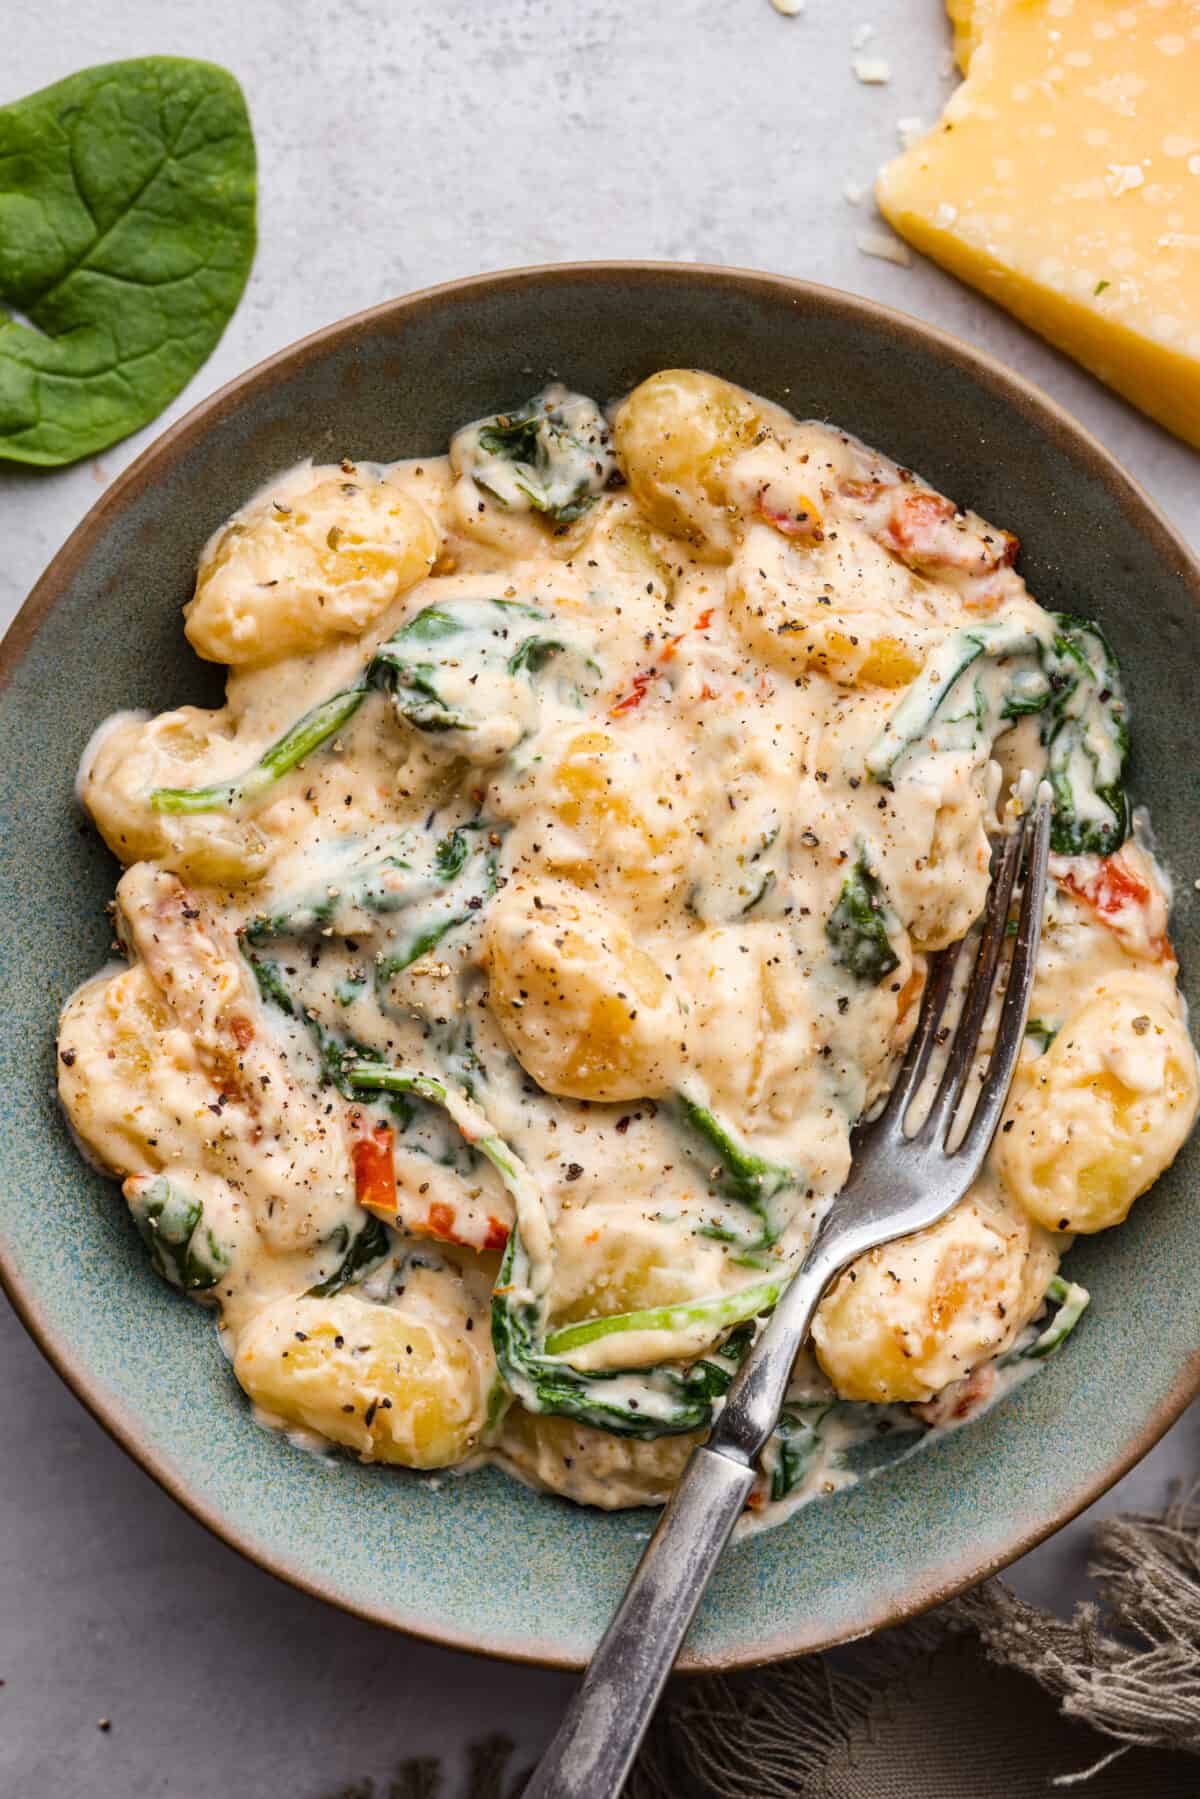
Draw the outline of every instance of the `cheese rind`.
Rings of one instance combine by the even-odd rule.
[[[1200,446],[1200,5],[1188,0],[1131,0],[1119,7],[1102,0],[949,0],[959,57],[968,74],[933,132],[882,170],[876,190],[881,210],[902,237],[1005,307],[1177,434]]]

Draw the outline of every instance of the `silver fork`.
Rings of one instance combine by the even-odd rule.
[[[935,1223],[962,1198],[982,1166],[1004,1109],[1027,1023],[1044,900],[1050,829],[1050,803],[1042,795],[999,849],[976,958],[944,1069],[928,1112],[911,1137],[905,1133],[906,1119],[929,1068],[954,979],[960,943],[939,954],[923,997],[919,1021],[883,1111],[853,1133],[853,1163],[847,1183],[820,1225],[775,1314],[740,1369],[708,1441],[693,1452],[558,1732],[528,1785],[523,1799],[617,1799],[699,1603],[755,1481],[755,1463],[776,1424],[795,1361],[821,1297],[838,1274],[862,1253]],[[1011,902],[1023,861],[1025,872],[1014,950],[991,1058],[968,1124],[949,1148],[998,972]]]

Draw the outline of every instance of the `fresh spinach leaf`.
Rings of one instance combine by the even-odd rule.
[[[57,467],[98,452],[154,419],[208,358],[242,295],[255,248],[255,150],[244,98],[234,76],[212,64],[171,57],[151,57],[90,68],[0,109],[0,459]]]

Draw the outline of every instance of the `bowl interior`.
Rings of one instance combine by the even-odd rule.
[[[431,1481],[310,1458],[252,1424],[206,1318],[152,1276],[115,1189],[79,1161],[53,1100],[52,1025],[63,998],[107,958],[114,863],[76,811],[71,786],[79,755],[96,722],[116,707],[215,702],[219,684],[184,644],[179,615],[199,549],[212,529],[264,479],[302,457],[383,459],[440,452],[458,423],[517,402],[553,375],[603,401],[661,366],[707,366],[806,415],[831,418],[1023,538],[1022,570],[1042,603],[1097,616],[1114,639],[1134,708],[1134,795],[1151,805],[1162,851],[1179,875],[1174,929],[1193,1003],[1200,906],[1187,863],[1200,780],[1190,696],[1200,690],[1199,577],[1185,550],[1104,454],[1039,396],[968,350],[868,302],[767,277],[687,268],[597,266],[484,278],[391,304],[311,339],[230,387],[161,439],[105,497],[51,567],[6,646],[0,720],[4,1009],[0,1050],[6,1128],[0,1146],[0,1250],[9,1291],[62,1373],[149,1470],[218,1531],[279,1573],[378,1620],[486,1652],[577,1663],[588,1655],[653,1522],[648,1512],[606,1516],[528,1492],[495,1472]],[[1190,1199],[1200,1149],[1193,1143],[1123,1229],[1077,1248],[1068,1266],[1093,1289],[1093,1309],[1067,1352],[977,1425],[727,1554],[688,1645],[689,1665],[733,1664],[829,1643],[914,1610],[1017,1553],[1099,1491],[1158,1435],[1196,1385],[1198,1218]]]

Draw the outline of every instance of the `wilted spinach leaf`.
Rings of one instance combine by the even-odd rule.
[[[169,57],[152,57],[90,68],[0,109],[0,459],[54,466],[95,453],[149,422],[169,403],[212,352],[243,291],[255,248],[255,150],[244,99],[234,76],[212,64]]]
[[[848,970],[858,980],[875,986],[898,966],[899,959],[889,941],[887,925],[888,907],[883,888],[862,856],[844,881],[838,901],[826,924],[826,936],[832,947],[833,961]]]

